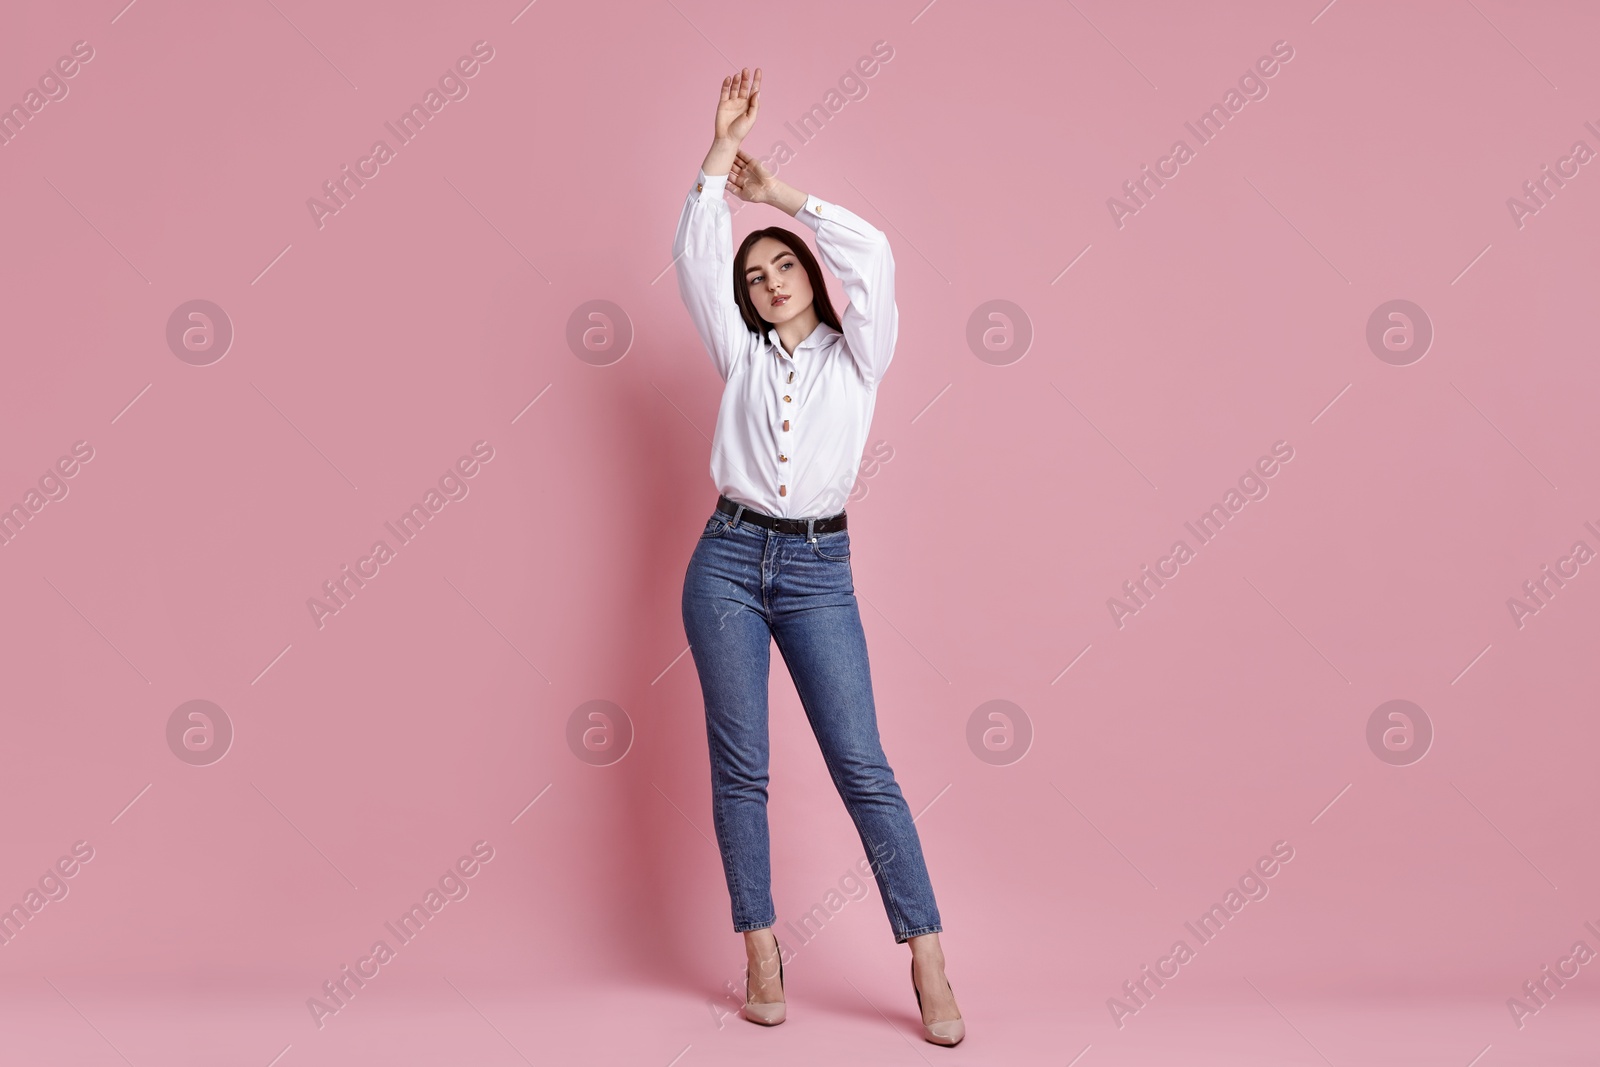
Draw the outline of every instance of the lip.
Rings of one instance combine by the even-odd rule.
[[[780,306],[788,301],[791,298],[786,294],[781,294],[773,299],[772,306]]]

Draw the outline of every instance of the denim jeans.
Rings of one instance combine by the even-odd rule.
[[[917,830],[880,743],[864,633],[853,588],[848,530],[806,535],[781,533],[714,511],[689,560],[682,596],[683,621],[701,683],[711,767],[713,819],[730,897],[735,932],[771,927],[776,921],[771,886],[767,791],[769,777],[768,692],[771,643],[776,641],[835,785],[866,849],[896,943],[942,929]]]

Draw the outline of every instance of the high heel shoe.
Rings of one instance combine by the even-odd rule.
[[[743,1007],[745,1019],[755,1023],[770,1026],[782,1023],[786,1017],[786,1001],[772,1002],[753,1002],[749,1000],[749,974],[747,961],[747,999]],[[781,957],[781,946],[777,947],[779,967],[780,990],[783,983],[783,965]]]
[[[923,1036],[926,1041],[948,1047],[957,1045],[963,1040],[965,1033],[964,1020],[959,1016],[952,1020],[942,1020],[931,1023],[922,1023]],[[918,1005],[920,1022],[921,1003],[920,991],[917,987],[915,977],[915,964],[912,960],[911,978]],[[953,996],[953,984],[950,990]]]

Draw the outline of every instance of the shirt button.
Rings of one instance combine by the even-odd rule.
[[[790,420],[783,420],[782,429],[785,431],[789,431],[790,427]]]
[[[793,382],[794,372],[790,370],[787,381]]]
[[[786,394],[782,399],[786,402],[791,402],[792,399],[791,396]]]
[[[779,458],[781,462],[786,462],[788,457],[780,452]]]
[[[703,183],[697,183],[696,191],[703,191]]]
[[[786,485],[780,485],[779,490],[779,496],[786,496]]]

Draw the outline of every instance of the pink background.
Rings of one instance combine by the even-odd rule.
[[[18,901],[80,839],[95,855],[0,953],[3,1063],[732,1063],[1276,1063],[1555,1063],[1594,1047],[1598,967],[1588,966],[1519,1030],[1505,1003],[1600,923],[1595,646],[1600,580],[1591,563],[1519,629],[1506,602],[1600,523],[1593,317],[1600,182],[1593,161],[1519,229],[1506,202],[1600,124],[1599,12],[1580,2],[797,4],[215,4],[12,5],[0,43],[0,104],[20,99],[80,39],[95,53],[3,148],[5,388],[0,395],[0,506],[16,503],[79,440],[95,455],[0,553],[5,723],[0,904]],[[895,250],[901,331],[869,440],[893,449],[847,509],[884,743],[923,837],[969,1039],[953,1052],[921,1043],[905,966],[873,886],[802,946],[782,928],[822,900],[863,853],[777,656],[772,690],[774,881],[791,1021],[771,1032],[743,1024],[722,984],[743,972],[712,830],[701,696],[678,611],[686,559],[716,496],[706,468],[720,385],[680,303],[669,261],[673,226],[708,141],[718,79],[740,65],[764,67],[764,107],[747,149],[792,148],[779,176],[884,228]],[[495,849],[469,888],[320,1030],[305,1003],[480,839]],[[1278,840],[1296,850],[1270,888],[1120,1029],[1106,1004]],[[305,605],[479,440],[494,448],[469,488],[320,630]],[[479,40],[495,50],[468,87],[320,230],[305,206]],[[1121,629],[1106,605],[1279,440],[1294,453],[1253,501]],[[1119,229],[1106,205],[1279,40],[1294,50],[1254,100]],[[1393,698],[1420,705],[1436,733],[1425,759],[1396,767],[1367,747],[1367,718]],[[223,760],[194,767],[168,748],[167,720],[194,698],[221,706],[236,733]],[[235,329],[224,358],[195,367],[167,346],[168,318],[195,298],[219,304]],[[1398,298],[1423,308],[1435,338],[1409,366],[1380,361],[1365,339],[1373,310]],[[621,706],[634,735],[620,761],[590,766],[566,742],[573,709],[593,699]],[[968,720],[987,700],[1013,701],[1034,734],[1024,757],[995,766],[968,747]],[[595,299],[621,307],[632,342],[594,366],[567,344],[568,319]],[[967,344],[969,322],[993,299],[1019,306],[1033,342],[994,366]],[[890,57],[806,144],[788,129],[881,41]],[[737,213],[733,232],[789,221],[755,206]]]

